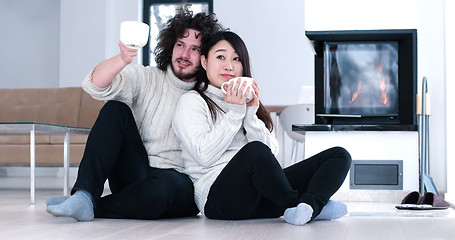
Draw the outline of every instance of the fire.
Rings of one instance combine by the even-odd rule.
[[[381,95],[381,97],[379,101],[385,105],[388,103],[388,99],[387,92],[385,90],[386,86],[386,82],[385,78],[382,78],[380,85]],[[387,79],[388,81],[388,76]]]
[[[390,101],[388,94],[388,89],[390,84],[390,80],[388,75],[383,73],[383,65],[379,64],[377,67],[376,78],[370,80],[372,81],[367,81],[366,86],[361,93],[362,87],[362,81],[358,81],[357,88],[353,93],[349,104],[354,104],[354,102],[361,103],[367,101],[362,99],[365,97],[369,97],[373,94],[375,97],[374,101],[378,101],[380,103],[384,105],[389,105]],[[380,96],[377,96],[377,92],[378,86],[380,91]],[[374,83],[375,85],[374,87],[370,86],[369,87],[369,83]],[[371,92],[373,88],[376,93],[372,94]]]
[[[382,79],[380,83],[381,97],[379,100],[379,102],[383,103],[385,105],[387,104],[389,99],[388,98],[386,90],[386,80],[383,76]],[[381,65],[380,63],[379,70],[379,74],[383,75],[382,73],[383,67],[382,63]],[[387,83],[389,83],[389,78],[390,77],[386,76],[387,80]]]
[[[351,101],[348,102],[351,104],[358,98],[359,94],[360,91],[362,87],[361,88],[361,83],[363,82],[359,81],[358,83],[357,90],[353,93]]]

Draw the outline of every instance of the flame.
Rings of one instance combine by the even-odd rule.
[[[383,77],[380,84],[381,96],[381,97],[379,101],[385,105],[388,103],[388,98],[386,90],[385,92],[386,84],[386,79],[384,78]],[[387,83],[388,81],[388,76],[387,78]]]
[[[387,78],[387,83],[389,83],[389,78],[387,75],[386,78],[382,77],[382,79],[380,83],[381,96],[379,100],[379,102],[383,103],[385,105],[387,104],[389,99],[387,95],[386,88],[386,80]],[[379,71],[378,73],[382,75],[383,66],[381,63],[379,67]]]
[[[380,99],[379,97],[379,102],[385,105],[389,104],[389,97],[387,93],[387,89],[390,83],[390,80],[388,75],[387,74],[383,74],[383,65],[379,64],[378,68],[377,75],[378,78],[373,81],[380,83],[379,84],[379,88],[381,92]],[[358,100],[362,86],[362,81],[359,81],[357,87],[356,91],[352,94],[352,97],[348,104],[352,104],[356,101],[360,101],[362,100]],[[368,84],[367,86],[367,92],[368,90]],[[365,95],[365,92],[361,94]]]
[[[358,82],[357,90],[353,93],[351,101],[348,102],[351,104],[358,98],[359,93],[361,89],[361,81]]]

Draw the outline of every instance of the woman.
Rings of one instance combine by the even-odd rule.
[[[220,85],[234,77],[251,77],[249,57],[245,44],[237,34],[227,31],[223,31],[216,34],[213,39],[203,45],[201,51],[201,66],[195,87],[180,98],[173,120],[173,128],[181,143],[185,171],[194,182],[196,203],[202,214],[209,218],[220,219],[245,219],[279,217],[283,215],[286,222],[297,225],[302,225],[313,219],[329,219],[338,218],[346,214],[346,207],[342,202],[329,201],[330,197],[338,190],[345,178],[350,166],[351,158],[347,151],[339,147],[329,149],[283,170],[274,156],[278,150],[278,144],[272,133],[273,124],[269,114],[259,100],[260,88],[255,80],[253,86],[253,99],[246,104],[246,94],[242,95],[245,85],[230,83],[223,95]]]

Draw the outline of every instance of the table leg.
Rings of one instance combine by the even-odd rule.
[[[30,132],[30,187],[31,205],[34,205],[35,203],[35,127],[34,125],[32,129]]]
[[[278,160],[283,168],[286,167],[285,155],[284,136],[284,130],[281,125],[280,122],[279,117],[279,113],[275,113],[274,120],[274,124],[276,137],[279,144],[279,151],[277,157]]]
[[[277,138],[279,142],[280,147],[279,152],[279,154],[278,154],[281,159],[282,164],[283,162],[283,167],[288,167],[286,166],[285,151],[285,140],[284,129],[281,125],[279,121],[279,114],[277,117],[277,123],[279,124],[276,124],[277,128]]]
[[[64,181],[63,194],[66,196],[68,196],[69,192],[69,152],[70,151],[69,146],[70,136],[69,132],[67,132],[65,133],[64,144]]]

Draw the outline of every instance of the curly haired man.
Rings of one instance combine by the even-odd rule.
[[[195,15],[186,6],[179,9],[175,17],[171,19],[160,33],[155,51],[157,67],[137,65],[130,65],[137,53],[136,49],[129,49],[119,42],[121,53],[98,64],[83,81],[82,86],[93,98],[106,101],[89,135],[83,157],[79,167],[77,179],[70,196],[54,196],[47,200],[47,212],[55,216],[71,217],[79,221],[90,221],[95,218],[113,218],[154,219],[193,216],[199,212],[194,202],[194,191],[192,183],[188,176],[183,173],[183,165],[180,146],[171,126],[175,106],[181,95],[193,87],[200,62],[200,50],[201,44],[222,29],[214,14],[199,13]],[[108,180],[111,193],[102,197],[105,181]]]

